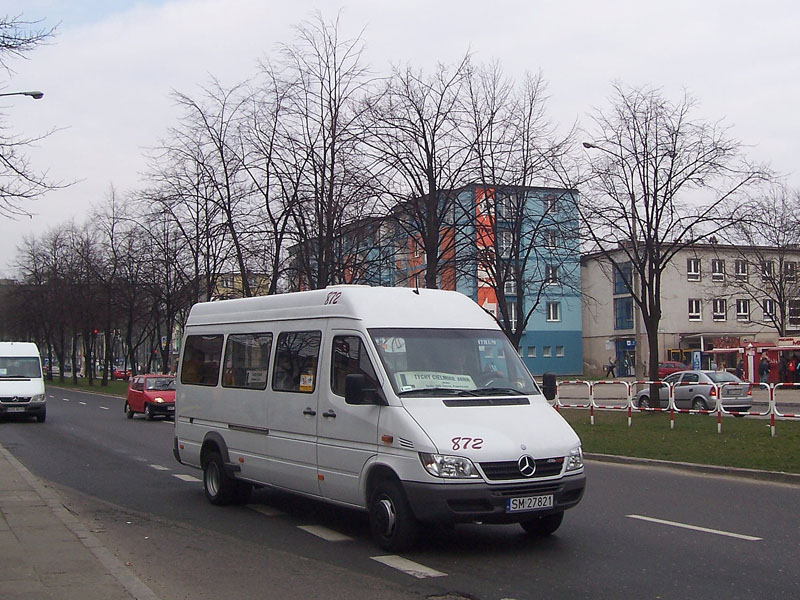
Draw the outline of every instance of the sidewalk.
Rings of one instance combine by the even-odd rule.
[[[34,475],[0,444],[0,599],[10,600],[158,600],[157,596],[121,563],[64,507],[55,494],[46,488]]]

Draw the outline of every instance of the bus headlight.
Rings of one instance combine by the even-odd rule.
[[[566,470],[567,472],[577,470],[583,467],[582,449],[579,445],[578,447],[572,449],[567,457],[567,465]]]
[[[480,478],[480,475],[471,460],[467,458],[459,456],[451,456],[427,453],[420,453],[420,458],[425,469],[433,476],[445,478]]]

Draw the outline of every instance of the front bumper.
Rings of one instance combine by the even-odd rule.
[[[0,403],[0,415],[40,415],[46,413],[46,403],[43,402],[29,403]]]
[[[451,523],[479,521],[486,523],[514,523],[549,514],[558,513],[577,505],[583,496],[586,478],[583,472],[551,481],[490,485],[485,483],[473,484],[458,484],[403,482],[404,488],[412,510],[417,519],[424,522],[447,522]],[[540,510],[511,513],[506,512],[507,498],[544,495],[554,495],[552,508]]]
[[[160,403],[150,402],[148,406],[153,414],[160,415],[174,415],[175,409],[175,404],[171,402]]]

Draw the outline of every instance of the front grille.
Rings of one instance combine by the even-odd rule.
[[[31,398],[29,397],[0,397],[0,402],[5,403],[21,403],[30,402]]]
[[[488,480],[503,480],[532,479],[555,476],[561,473],[564,461],[563,457],[535,459],[535,473],[530,477],[526,477],[521,474],[517,461],[511,461],[480,463],[480,466]]]

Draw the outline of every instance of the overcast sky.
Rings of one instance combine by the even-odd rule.
[[[591,112],[606,105],[613,81],[660,87],[667,96],[677,100],[685,88],[701,103],[697,115],[712,121],[724,119],[755,161],[769,161],[796,188],[800,188],[797,163],[800,152],[800,121],[793,112],[800,106],[800,3],[789,0],[748,2],[726,0],[651,2],[645,0],[565,1],[343,0],[336,2],[245,0],[69,0],[3,0],[3,14],[59,26],[54,40],[11,64],[13,74],[0,72],[0,91],[44,90],[43,100],[18,97],[0,99],[0,108],[11,128],[30,137],[56,127],[58,131],[32,148],[29,155],[36,168],[49,171],[51,179],[78,182],[64,190],[53,192],[29,207],[36,216],[15,221],[0,217],[0,274],[12,274],[8,267],[24,237],[36,235],[73,219],[83,223],[92,205],[104,202],[113,186],[119,196],[139,188],[145,148],[154,147],[176,121],[177,109],[169,94],[175,90],[194,96],[212,75],[228,86],[254,76],[258,59],[275,54],[277,43],[294,41],[292,26],[311,18],[317,9],[330,21],[340,8],[343,31],[351,37],[363,30],[367,61],[376,75],[385,74],[392,63],[409,63],[424,68],[458,59],[470,48],[480,62],[499,60],[509,76],[541,71],[548,84],[550,118],[567,128],[576,121],[588,125]]]

